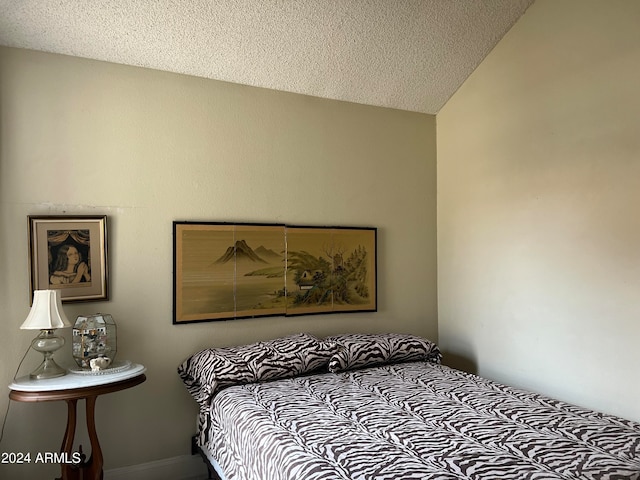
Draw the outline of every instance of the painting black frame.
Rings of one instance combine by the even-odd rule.
[[[252,223],[173,221],[173,324],[179,324],[247,318],[377,311],[377,229],[373,227],[316,226]],[[332,285],[331,281],[346,278],[343,270],[354,263],[344,262],[342,267],[319,254],[319,248],[327,256],[334,250],[337,259],[350,249],[348,258],[367,263],[358,272],[367,279],[357,282],[358,291],[342,282],[343,288],[330,291],[331,303],[301,304],[311,296],[322,297],[321,286]],[[264,301],[249,307],[240,305],[242,299],[247,299],[242,290],[245,277],[261,276],[273,279],[273,288],[260,294]],[[304,287],[300,278],[294,279],[293,253],[298,266],[308,259],[321,265],[314,272],[316,278]],[[239,276],[239,258],[247,255],[251,256],[254,248],[273,258],[273,263],[263,262]],[[291,245],[310,245],[309,239],[324,236],[331,241],[316,240],[316,249],[310,248],[294,252]],[[228,262],[229,255],[233,256],[234,268],[223,269],[222,264]],[[193,297],[190,292],[199,288],[208,291]],[[323,278],[322,271],[327,271],[330,266],[331,279]],[[266,236],[261,240],[239,243],[247,239],[258,239],[264,232]],[[357,302],[347,303],[345,297],[352,301],[355,297]],[[208,300],[210,306],[200,308]]]

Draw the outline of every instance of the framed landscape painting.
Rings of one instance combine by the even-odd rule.
[[[376,290],[376,228],[320,227],[303,227],[269,224],[245,224],[174,222],[174,323],[182,323],[240,318],[360,311],[375,311],[377,307]]]

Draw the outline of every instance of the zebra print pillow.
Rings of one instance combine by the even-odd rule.
[[[332,355],[329,361],[329,371],[335,373],[343,371],[391,363],[418,361],[429,361],[435,363],[440,363],[442,356],[438,346],[429,340],[414,335],[390,333],[388,334],[345,334],[324,338],[329,342],[335,342],[339,347],[338,351]]]
[[[332,355],[337,349],[337,345],[322,341],[310,334],[300,333],[276,339],[241,346],[201,350],[188,358],[178,367],[178,373],[189,392],[201,406],[206,406],[218,391],[229,386],[291,377],[324,368]]]

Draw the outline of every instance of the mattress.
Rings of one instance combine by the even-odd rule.
[[[613,416],[595,412],[529,392],[506,386],[435,363],[420,361],[385,365],[333,373],[308,374],[290,378],[232,386],[222,389],[200,413],[198,442],[209,458],[215,459],[226,480],[401,479],[463,479],[486,480],[561,479],[640,480],[640,424]]]

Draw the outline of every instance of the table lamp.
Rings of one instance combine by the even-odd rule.
[[[20,328],[25,329],[38,329],[42,332],[32,341],[31,347],[44,355],[44,359],[40,366],[30,374],[30,379],[43,379],[61,376],[67,374],[66,370],[56,364],[52,357],[54,352],[63,346],[65,342],[64,338],[55,335],[54,331],[58,328],[70,327],[71,324],[64,314],[59,290],[35,290],[32,306],[28,316]]]

